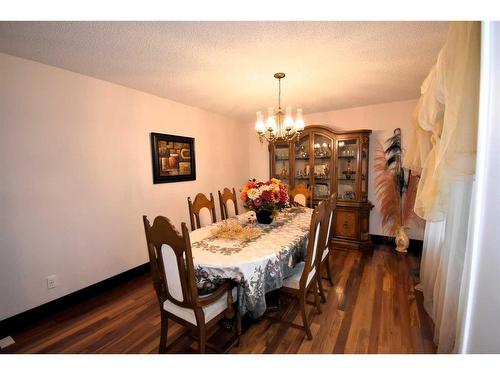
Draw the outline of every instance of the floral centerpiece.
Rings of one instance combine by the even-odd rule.
[[[270,224],[277,213],[283,209],[289,206],[289,198],[287,186],[277,179],[274,178],[265,182],[257,181],[254,179],[248,181],[247,184],[243,186],[240,197],[243,202],[245,207],[256,212],[257,222],[265,224]]]

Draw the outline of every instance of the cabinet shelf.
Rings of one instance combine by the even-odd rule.
[[[338,158],[341,159],[355,159],[356,157],[355,155],[351,156],[343,155],[339,155]]]
[[[323,157],[319,157],[315,156],[315,158],[314,156],[315,160],[330,160],[331,158],[331,156]]]

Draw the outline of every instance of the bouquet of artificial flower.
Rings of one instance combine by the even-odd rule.
[[[274,178],[265,182],[258,182],[254,179],[248,181],[246,185],[242,189],[240,198],[244,203],[245,207],[256,212],[266,211],[274,214],[279,211],[289,206],[289,198],[287,186],[277,179]]]

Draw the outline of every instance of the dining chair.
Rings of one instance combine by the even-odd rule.
[[[298,184],[294,186],[294,188],[289,191],[290,202],[295,205],[312,207],[312,195],[311,190],[306,187],[306,185],[302,184]]]
[[[320,236],[320,244],[324,244],[319,249],[321,256],[318,256],[318,272],[319,276],[317,279],[322,302],[326,302],[326,297],[323,285],[323,269],[326,269],[327,273],[327,279],[332,287],[333,285],[333,280],[330,263],[330,257],[332,253],[331,248],[331,238],[333,226],[335,222],[336,198],[336,193],[334,193],[325,201],[325,214],[323,220]]]
[[[237,198],[236,193],[234,187],[231,192],[230,188],[224,187],[222,194],[220,190],[218,191],[220,207],[221,215],[221,219],[223,220],[227,219],[232,216],[238,216],[238,209]],[[232,201],[234,208],[234,215],[231,214],[228,209],[228,201]]]
[[[200,213],[203,209],[207,208],[210,214],[210,219],[212,223],[216,223],[217,219],[216,217],[215,202],[212,193],[210,193],[210,200],[202,193],[198,193],[195,197],[193,202],[190,197],[186,198],[188,199],[189,214],[190,216],[191,230],[199,229],[209,223],[202,223],[200,220]]]
[[[234,314],[233,303],[237,298],[237,289],[232,281],[225,281],[212,293],[205,296],[199,296],[195,277],[189,232],[185,223],[182,223],[182,236],[167,218],[162,216],[156,217],[152,227],[146,216],[143,217],[152,277],[161,312],[161,327],[159,353],[166,353],[168,349],[167,344],[168,320],[170,319],[188,328],[189,331],[195,332],[198,339],[199,352],[204,354],[206,346],[217,351],[218,349],[206,341],[207,331],[223,318],[231,319]],[[241,329],[241,315],[236,311],[236,332],[231,340],[230,347],[239,341],[239,333]],[[185,334],[181,334],[170,346],[171,348]]]
[[[306,256],[304,261],[297,264],[294,268],[292,275],[283,280],[283,286],[280,290],[281,293],[293,297],[298,300],[303,322],[303,326],[266,315],[266,317],[289,325],[295,328],[304,329],[308,339],[312,340],[312,334],[310,329],[306,311],[307,296],[309,292],[313,292],[314,296],[315,304],[319,314],[321,314],[321,309],[319,295],[317,278],[319,274],[317,271],[319,250],[320,246],[320,233],[325,213],[325,202],[320,202],[314,211],[311,218],[310,225]]]

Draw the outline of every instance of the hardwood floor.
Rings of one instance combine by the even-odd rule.
[[[398,254],[386,247],[379,245],[372,254],[363,255],[356,252],[335,251],[332,258],[335,285],[331,288],[326,281],[327,302],[322,305],[322,315],[317,314],[312,305],[308,308],[313,340],[307,340],[303,331],[264,318],[251,324],[242,335],[240,346],[231,348],[231,353],[435,353],[435,348],[432,340],[433,324],[423,309],[421,293],[413,290],[419,278],[413,275],[418,268],[419,260],[415,255]],[[16,343],[3,351],[11,353],[156,353],[158,349],[160,321],[158,304],[149,275],[144,275],[60,313],[49,319],[35,324],[13,337]],[[184,328],[172,321],[169,326],[169,342],[180,336],[172,352],[194,352],[197,345],[191,338],[183,334]],[[297,304],[284,300],[281,313],[289,320],[301,325],[301,319]],[[210,341],[220,346],[231,333],[220,326],[213,333]]]

